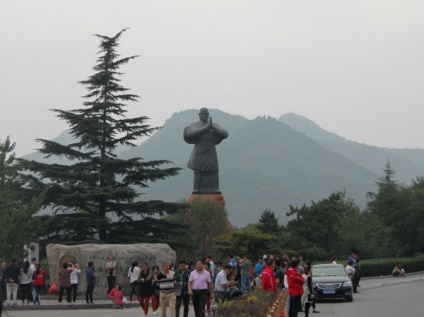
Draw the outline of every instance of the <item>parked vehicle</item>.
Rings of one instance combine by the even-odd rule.
[[[313,289],[315,296],[316,300],[325,299],[345,299],[350,303],[353,299],[352,283],[347,275],[345,269],[342,265],[338,264],[320,264],[312,266],[312,275]]]

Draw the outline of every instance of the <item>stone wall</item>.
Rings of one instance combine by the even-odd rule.
[[[124,293],[128,295],[129,291],[129,284],[127,280],[128,271],[133,261],[138,261],[140,267],[143,262],[147,262],[150,268],[154,265],[161,267],[162,262],[167,261],[174,263],[176,259],[176,253],[166,244],[149,244],[143,243],[139,244],[87,244],[70,246],[57,244],[49,244],[46,249],[50,275],[50,281],[56,281],[59,269],[65,261],[73,261],[80,265],[81,272],[78,277],[79,281],[78,294],[84,294],[86,289],[86,283],[85,270],[89,261],[94,263],[96,279],[96,285],[94,291],[94,298],[101,299],[107,298],[107,275],[104,268],[108,255],[112,255],[117,264],[117,283],[124,287]]]

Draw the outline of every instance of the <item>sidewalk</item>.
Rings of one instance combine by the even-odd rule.
[[[41,305],[34,305],[32,304],[23,306],[19,300],[17,301],[18,305],[7,307],[8,311],[19,310],[66,310],[91,309],[112,308],[112,300],[98,300],[93,304],[86,304],[84,299],[79,299],[74,305],[69,305],[64,301],[60,306],[57,300],[57,296],[53,300],[49,294],[49,299],[41,298]],[[404,278],[388,276],[365,278],[361,278],[359,291],[371,290],[394,285],[424,281],[424,272],[409,273]],[[133,301],[125,305],[126,308],[135,307],[140,307],[139,302]],[[212,302],[212,307],[214,306],[215,302]]]
[[[82,299],[78,300],[73,304],[68,304],[65,299],[60,305],[56,299],[50,299],[51,297],[49,294],[49,299],[44,299],[42,296],[40,300],[41,305],[35,305],[31,303],[28,305],[22,305],[22,303],[19,299],[16,306],[9,306],[5,305],[6,309],[10,311],[17,310],[69,310],[86,309],[113,308],[112,300],[97,300],[92,304],[88,304]],[[125,308],[136,307],[140,307],[139,303],[135,301],[125,304]]]
[[[405,275],[407,276],[402,278],[401,277],[385,276],[377,277],[361,278],[360,282],[360,286],[359,290],[363,290],[363,291],[367,290],[380,288],[394,285],[424,281],[424,272],[416,272]]]

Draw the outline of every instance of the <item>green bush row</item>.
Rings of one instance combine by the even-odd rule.
[[[243,296],[242,298],[221,303],[221,301],[218,305],[218,310],[216,316],[221,317],[232,317],[236,316],[238,317],[261,316],[265,316],[271,307],[276,298],[276,294],[272,292],[268,292],[264,291],[260,288],[255,288],[255,290],[247,296]]]
[[[402,264],[406,274],[420,271],[424,271],[424,256],[420,256],[418,257],[401,258],[385,259],[386,258],[378,259],[373,259],[360,261],[360,273],[362,277],[382,276],[387,275],[391,275],[393,268],[398,264]]]

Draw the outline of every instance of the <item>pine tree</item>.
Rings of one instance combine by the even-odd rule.
[[[22,167],[14,152],[15,143],[11,142],[8,136],[5,141],[0,141],[0,253],[4,259],[10,259],[18,257],[22,258],[25,254],[24,245],[28,245],[35,238],[34,233],[34,224],[33,217],[40,208],[42,196],[38,197],[33,195],[33,193],[28,187],[30,184],[30,178],[21,173]]]
[[[261,232],[265,233],[274,234],[278,236],[281,231],[281,227],[278,223],[278,219],[273,211],[269,210],[270,209],[265,209],[261,215],[259,221],[259,222],[256,226]]]
[[[138,197],[142,194],[135,189],[148,189],[148,182],[154,182],[178,174],[179,167],[162,167],[172,162],[165,160],[145,161],[141,158],[121,159],[115,154],[116,148],[121,145],[135,146],[134,141],[150,135],[158,129],[149,126],[147,117],[126,118],[126,103],[138,101],[138,95],[128,93],[128,89],[121,85],[119,68],[138,56],[120,58],[116,51],[120,39],[125,29],[112,37],[96,35],[100,40],[100,49],[97,63],[93,68],[95,73],[86,80],[80,82],[88,91],[82,108],[69,111],[53,109],[58,118],[67,122],[70,127],[70,133],[76,141],[67,145],[43,139],[37,139],[43,146],[39,151],[47,157],[55,156],[68,159],[69,164],[50,164],[32,161],[29,169],[34,172],[40,181],[36,188],[49,188],[43,205],[53,207],[54,217],[45,217],[42,235],[49,241],[75,242],[99,240],[103,242],[131,242],[152,240],[156,241],[166,237],[167,226],[165,222],[157,218],[163,214],[177,212],[181,205],[159,201],[141,201]]]

